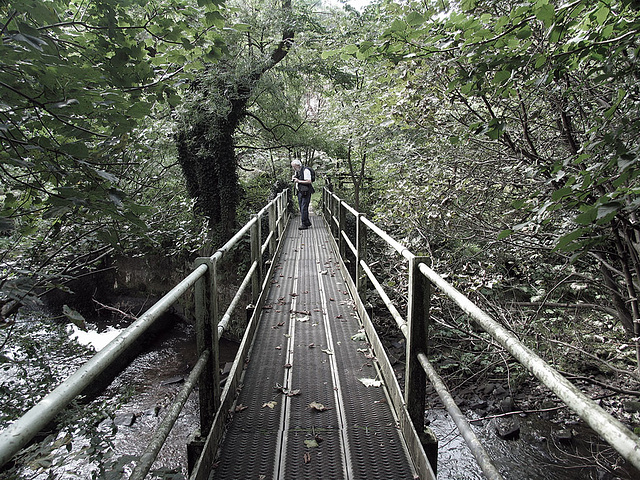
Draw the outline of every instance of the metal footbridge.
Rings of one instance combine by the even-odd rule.
[[[501,479],[505,473],[497,469],[428,359],[429,311],[432,291],[436,290],[459,308],[572,409],[629,462],[640,470],[640,439],[525,346],[515,336],[430,269],[425,258],[417,256],[327,189],[322,192],[321,215],[312,215],[313,228],[300,231],[292,220],[289,193],[286,189],[259,212],[231,239],[211,256],[198,259],[191,273],[106,347],[0,434],[0,469],[138,339],[171,306],[186,296],[194,306],[198,361],[164,417],[128,480],[154,478],[153,464],[190,394],[199,396],[200,420],[187,444],[189,480],[238,479],[435,479],[437,470],[437,441],[424,424],[426,384],[431,382],[487,479]],[[365,305],[366,297],[377,294],[406,340],[406,365],[400,385]],[[377,276],[367,247],[372,241],[385,245],[405,267],[408,304],[403,315]],[[221,388],[217,340],[232,325],[243,325],[244,337],[225,383]],[[249,260],[245,277],[233,299],[224,301],[220,294],[225,262],[233,262],[240,250]]]
[[[313,227],[303,231],[297,229],[297,222],[292,222],[285,235],[282,250],[271,278],[269,291],[262,309],[255,342],[247,354],[241,389],[234,406],[213,478],[222,479],[258,478],[288,479],[307,478],[348,479],[362,478],[413,479],[416,474],[401,435],[372,350],[368,346],[355,306],[341,272],[338,257],[329,239],[329,232],[320,218],[312,216]]]

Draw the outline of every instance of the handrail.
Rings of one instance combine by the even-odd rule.
[[[640,438],[635,435],[620,422],[582,392],[540,357],[520,342],[518,338],[493,319],[426,265],[422,262],[419,267],[421,273],[457,304],[460,308],[473,318],[480,327],[489,334],[530,372],[549,388],[566,404],[588,423],[592,429],[600,435],[627,460],[640,470]]]
[[[349,285],[360,311],[367,315],[360,296],[354,285],[360,282],[360,275],[368,277],[396,321],[407,341],[407,360],[406,385],[410,378],[421,378],[414,369],[420,368],[433,384],[483,471],[488,478],[501,478],[464,416],[459,414],[459,409],[451,400],[451,396],[428,360],[426,349],[426,336],[419,346],[411,337],[411,331],[426,331],[428,322],[429,285],[434,285],[468,314],[505,349],[583,419],[630,463],[640,470],[640,439],[621,423],[571,383],[541,358],[522,344],[515,335],[508,331],[447,282],[405,247],[361,214],[350,207],[334,193],[325,189],[323,196],[323,215],[328,225],[337,227],[332,230],[334,241],[341,244],[346,233],[344,229],[344,217],[346,212],[353,214],[358,223],[357,230],[364,229],[374,233],[414,266],[410,270],[409,314],[406,322],[402,319],[386,294],[359,251],[355,253],[360,259],[355,275]],[[412,419],[416,430],[423,431],[424,400],[418,394],[413,399],[405,387],[405,400],[408,410],[418,412]],[[420,287],[420,276],[425,279],[426,286]],[[412,285],[418,285],[414,292],[410,289]]]
[[[4,465],[7,461],[23,447],[63,409],[90,384],[128,348],[189,288],[206,272],[206,267],[200,266],[156,303],[150,309],[127,328],[56,388],[42,399],[26,413],[0,433],[0,466]]]
[[[212,278],[216,273],[211,268],[249,232],[259,230],[259,224],[267,214],[269,218],[269,233],[265,242],[261,243],[257,235],[251,234],[259,244],[257,258],[252,258],[252,266],[249,273],[243,282],[243,290],[252,278],[262,271],[258,266],[264,252],[269,249],[269,261],[273,262],[290,216],[287,206],[290,190],[285,190],[280,193],[263,208],[228,241],[211,256],[206,259],[210,262],[200,262],[187,277],[179,283],[114,339],[16,421],[0,432],[0,468],[4,465],[62,410],[114,362],[144,333],[181,297],[194,286],[209,284],[216,281]],[[207,369],[202,365],[208,362],[208,368],[218,364],[217,334],[215,345],[198,349],[199,362],[189,378],[189,386],[199,377],[202,382],[202,373]],[[221,334],[227,326],[229,318],[239,302],[235,298],[225,314],[220,330],[215,328],[216,332]],[[216,291],[210,292],[206,301],[211,303],[210,308],[215,311],[218,300]],[[157,451],[145,455],[140,464],[147,463],[157,455]],[[159,428],[165,430],[174,412],[172,410]],[[201,411],[217,403],[214,399],[213,403],[203,402],[201,397]],[[201,413],[201,418],[212,417],[216,412]],[[213,387],[214,395],[219,393],[219,384]],[[179,394],[178,403],[188,393]],[[262,287],[264,279],[260,278],[257,284]],[[254,297],[258,297],[258,292],[254,292]],[[206,336],[199,332],[198,337]],[[199,325],[202,329],[207,326]]]
[[[143,480],[150,470],[157,456],[190,395],[204,370],[210,354],[207,349],[200,357],[184,384],[180,392],[170,407],[169,410],[156,430],[153,436],[128,480]]]

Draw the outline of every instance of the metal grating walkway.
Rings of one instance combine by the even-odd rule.
[[[366,386],[367,378],[373,382],[379,378],[366,341],[360,339],[360,324],[342,276],[325,227],[320,217],[312,216],[313,227],[305,231],[298,231],[299,221],[293,220],[290,225],[245,370],[241,388],[211,478],[229,479],[415,479],[415,474],[389,405],[384,387]]]

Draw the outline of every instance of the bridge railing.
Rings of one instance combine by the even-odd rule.
[[[270,276],[290,217],[288,209],[289,190],[284,190],[258,213],[231,239],[210,257],[199,258],[192,272],[119,335],[21,417],[0,433],[0,468],[5,464],[75,398],[79,395],[103,372],[112,364],[176,302],[194,287],[198,360],[180,392],[170,406],[131,475],[130,480],[144,478],[149,471],[188,397],[199,382],[200,418],[199,436],[193,440],[190,463],[206,470],[213,462],[213,455],[205,458],[205,446],[212,434],[212,428],[217,418],[223,418],[219,410],[228,404],[229,388],[233,394],[241,369],[238,365],[243,356],[237,357],[222,395],[220,391],[218,352],[218,339],[229,326],[231,317],[249,291],[254,307],[262,301],[264,287]],[[222,304],[218,291],[218,268],[225,255],[248,238],[250,243],[251,259],[249,270],[236,294],[222,314],[219,310]],[[251,315],[246,331],[250,330],[253,319]],[[268,224],[267,231],[263,232],[263,224]],[[259,306],[248,311],[260,310]],[[199,478],[194,471],[192,478]]]
[[[322,211],[342,259],[349,287],[356,300],[358,310],[370,339],[378,338],[364,303],[367,291],[374,290],[385,304],[406,339],[405,392],[401,392],[390,365],[380,365],[387,385],[398,391],[390,393],[405,436],[410,435],[412,430],[422,432],[424,428],[425,396],[427,379],[431,382],[486,477],[490,479],[502,478],[438,374],[428,359],[429,329],[429,313],[432,289],[437,289],[451,300],[468,315],[501,346],[554,393],[630,463],[640,470],[640,439],[620,422],[582,392],[535,353],[521,343],[519,339],[447,282],[425,263],[425,258],[417,256],[333,193],[324,189]],[[373,239],[373,234],[408,262],[408,302],[406,319],[398,310],[367,262],[366,247]],[[407,410],[411,425],[403,423],[402,410]],[[382,351],[382,345],[373,345],[374,350]]]

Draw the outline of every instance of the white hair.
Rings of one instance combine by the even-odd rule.
[[[294,165],[296,165],[301,166],[302,164],[300,160],[296,159],[291,162],[292,167]]]

